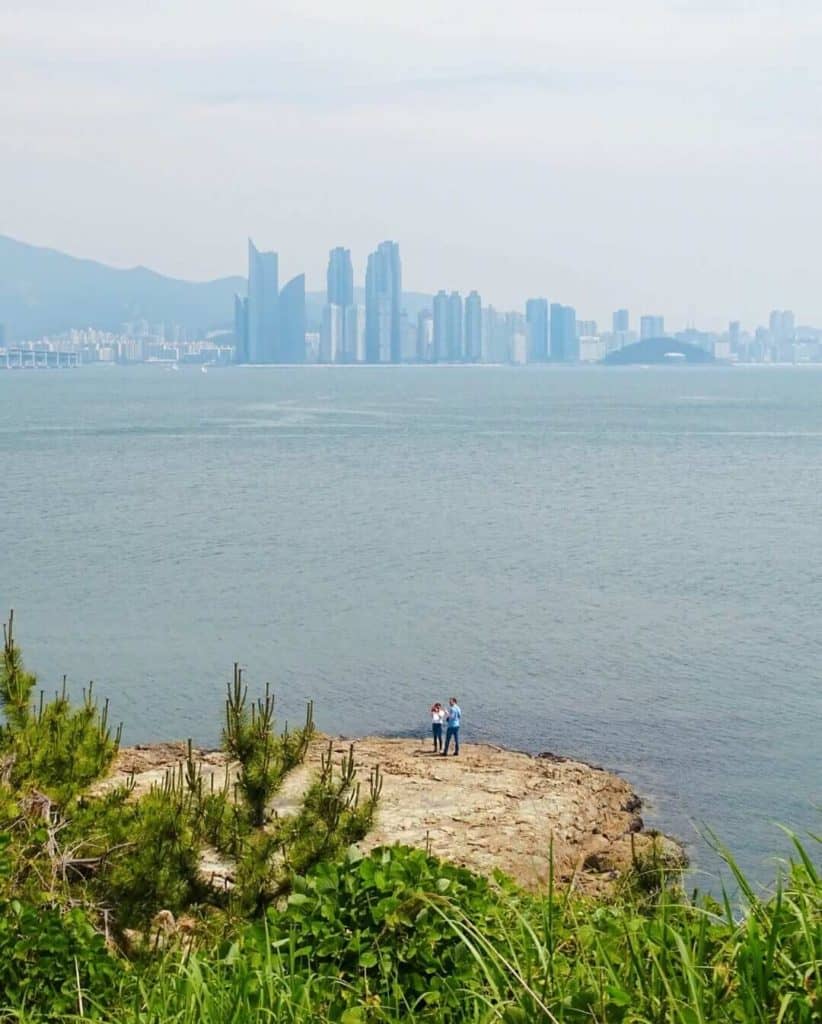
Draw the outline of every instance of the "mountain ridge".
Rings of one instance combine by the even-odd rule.
[[[195,282],[169,277],[142,265],[129,268],[116,268],[92,259],[74,256],[49,247],[37,246],[0,234],[0,323],[4,323],[8,337],[19,340],[87,326],[116,332],[124,322],[143,319],[153,323],[176,323],[190,330],[208,330],[231,326],[234,293],[246,291],[246,280],[238,276]]]
[[[247,293],[247,278],[237,275],[197,282],[168,276],[141,264],[130,268],[117,268],[87,257],[77,257],[48,246],[36,246],[0,233],[0,324],[4,324],[8,339],[25,340],[77,328],[92,328],[117,332],[126,321],[145,320],[151,323],[179,324],[191,331],[232,330],[234,295]],[[324,291],[306,292],[306,322],[308,330],[319,330],[325,296]],[[403,305],[410,317],[415,318],[420,310],[431,306],[432,296],[426,293],[403,292]],[[364,303],[364,289],[356,288],[355,301]]]

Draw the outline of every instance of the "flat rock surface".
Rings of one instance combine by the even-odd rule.
[[[655,840],[642,830],[638,798],[627,781],[608,771],[566,758],[536,757],[484,744],[463,744],[459,757],[434,755],[426,742],[368,737],[350,741],[318,737],[311,743],[305,764],[292,773],[271,806],[281,816],[294,812],[319,767],[320,759],[330,743],[337,764],[352,744],[364,794],[372,771],[379,766],[384,781],[375,826],[360,846],[364,849],[401,843],[429,850],[432,854],[488,875],[498,867],[528,888],[536,889],[548,884],[551,850],[557,883],[574,885],[589,892],[605,892],[631,863],[633,853],[644,855]],[[123,749],[105,786],[122,782],[133,771],[136,793],[144,792],[186,755],[183,743]],[[214,774],[216,787],[224,781],[227,763],[220,752],[195,751],[205,777]],[[662,836],[655,842],[665,860],[672,865],[683,857],[680,846]]]

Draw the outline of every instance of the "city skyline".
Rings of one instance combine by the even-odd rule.
[[[22,350],[14,327],[0,320],[0,364],[7,367],[60,365],[45,354],[83,351],[83,361],[109,360],[129,362],[178,360],[209,363],[388,363],[411,362],[558,363],[595,363],[633,343],[667,339],[697,348],[722,361],[761,362],[822,362],[822,329],[800,323],[792,309],[771,309],[766,324],[757,325],[753,334],[733,319],[722,332],[701,330],[690,324],[679,330],[667,326],[664,313],[640,313],[635,321],[624,305],[610,313],[611,331],[577,313],[576,308],[538,296],[529,296],[519,310],[498,310],[474,289],[465,297],[457,290],[440,289],[434,296],[403,291],[399,242],[381,241],[369,256],[365,287],[356,286],[351,249],[336,245],[328,254],[324,300],[318,314],[315,293],[309,321],[304,274],[297,274],[279,289],[279,252],[259,250],[249,238],[247,279],[223,279],[210,285],[244,285],[216,314],[215,330],[194,332],[174,320],[149,323],[144,316],[121,324],[118,332],[92,326],[24,341]],[[38,273],[38,258],[44,259],[50,277],[40,300],[53,301],[49,291],[69,302],[79,286],[85,295],[76,273],[112,273],[123,287],[117,271],[55,252],[13,243],[29,275]],[[148,274],[167,294],[178,295],[182,282]],[[127,308],[136,312],[137,293],[121,292]],[[229,307],[233,306],[233,331],[227,332],[223,327]],[[146,283],[145,271],[138,270],[133,280]],[[66,278],[54,274],[59,266]],[[29,291],[34,279],[26,276]]]
[[[355,0],[342,7],[318,0],[273,9],[261,0],[240,0],[230,9],[214,0],[191,7],[177,0],[148,10],[120,0],[41,1],[0,11],[4,69],[0,129],[10,144],[0,165],[0,193],[15,197],[4,211],[2,231],[120,267],[148,265],[168,274],[201,280],[238,272],[244,260],[237,239],[250,234],[288,253],[305,270],[310,291],[322,288],[323,254],[345,238],[361,280],[373,238],[402,238],[406,279],[422,292],[476,289],[497,308],[519,308],[521,297],[548,291],[602,324],[620,304],[717,330],[732,316],[748,324],[767,322],[771,303],[805,311],[804,322],[822,323],[815,240],[822,230],[819,173],[821,11],[807,0],[701,3],[690,0],[628,0],[627,5],[540,4],[518,0],[505,8],[480,0],[467,18],[456,0],[383,10],[374,0]],[[253,159],[236,160],[254,138]]]

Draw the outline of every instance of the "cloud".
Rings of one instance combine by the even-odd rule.
[[[0,12],[0,134],[8,141],[0,167],[0,193],[16,198],[6,231],[73,250],[74,222],[81,223],[87,254],[204,277],[241,268],[244,235],[267,237],[300,266],[321,268],[326,245],[348,241],[364,250],[383,235],[404,238],[414,284],[476,284],[501,304],[519,302],[520,290],[575,291],[581,279],[619,280],[618,304],[636,294],[674,296],[678,287],[716,307],[730,272],[708,275],[707,266],[748,267],[728,304],[755,306],[769,287],[802,287],[808,306],[818,300],[803,268],[816,264],[811,239],[819,228],[819,199],[804,185],[820,172],[822,12],[809,3],[576,2],[418,0],[414,3],[224,0],[176,0],[157,6],[126,0],[6,1]],[[647,237],[665,240],[667,259],[641,262]],[[206,218],[214,246],[195,243]],[[773,304],[803,306],[787,294]],[[540,288],[539,273],[560,278]]]

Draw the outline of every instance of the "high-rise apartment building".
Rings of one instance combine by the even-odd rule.
[[[447,345],[449,353],[448,357],[450,361],[459,361],[463,359],[463,304],[461,295],[455,291],[448,296],[448,338]]]
[[[445,290],[441,290],[433,297],[433,362],[447,362],[449,358],[449,298]]]
[[[279,335],[275,361],[279,363],[304,363],[306,351],[305,344],[305,274],[300,274],[291,279],[283,288],[279,296]]]
[[[324,362],[345,363],[357,361],[356,317],[348,313],[354,302],[353,271],[350,250],[338,246],[330,251],[327,272],[327,292],[326,303],[323,309],[318,360]]]
[[[247,356],[250,363],[272,363],[277,361],[279,320],[278,254],[274,252],[259,252],[249,238],[248,247],[249,268],[248,275],[247,339]]]
[[[640,318],[640,340],[660,338],[665,337],[664,321],[664,317],[660,315],[645,315]]]
[[[399,362],[401,357],[401,314],[402,302],[401,265],[398,243],[384,240],[368,258],[366,277],[366,357],[368,362]]]
[[[346,307],[338,304],[325,303],[323,309],[318,351],[318,362],[325,363],[337,363],[346,361],[345,332],[345,317]]]
[[[458,292],[447,293],[441,289],[433,298],[433,361],[444,362],[460,361],[464,356],[464,335],[463,304],[461,296]]]
[[[478,293],[474,290],[466,297],[465,306],[464,356],[468,362],[477,362],[482,359],[482,312],[481,299]]]
[[[789,310],[774,310],[770,312],[769,323],[769,328],[772,339],[779,342],[795,340],[795,320],[793,311]]]
[[[235,332],[238,360],[253,363],[301,363],[305,361],[305,275],[299,275],[288,282],[280,293],[278,286],[278,255],[273,252],[261,253],[249,239],[249,263],[248,296],[246,300],[235,299]]]
[[[366,362],[365,327],[365,307],[360,305],[351,305],[345,309],[344,343],[347,361],[362,363]]]
[[[353,283],[353,269],[350,250],[340,247],[336,247],[330,251],[327,272],[327,303],[344,307],[352,305],[354,300]]]
[[[623,308],[613,312],[612,317],[612,330],[614,334],[630,331],[630,319],[629,310]]]
[[[549,307],[547,299],[543,298],[528,299],[526,305],[527,343],[527,361],[544,362],[548,357],[549,329]]]
[[[552,361],[565,362],[574,362],[578,360],[579,351],[576,326],[576,313],[575,308],[556,303],[552,303],[550,309],[550,355]]]

